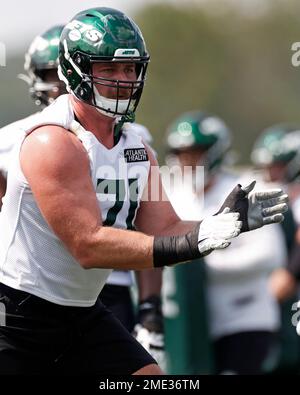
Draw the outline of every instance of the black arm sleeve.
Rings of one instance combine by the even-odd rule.
[[[184,235],[180,236],[168,236],[156,237],[154,238],[153,253],[153,261],[154,267],[159,267],[172,265],[177,263],[192,260],[201,257],[201,254],[198,248],[198,235],[200,226],[200,222],[192,231]]]

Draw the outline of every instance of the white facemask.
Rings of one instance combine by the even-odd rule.
[[[102,107],[102,109],[98,108],[97,109],[99,112],[113,118],[117,118],[120,117],[120,113],[124,115],[126,111],[130,100],[129,99],[121,100],[110,99],[103,96],[99,93],[96,87],[93,87],[95,99],[95,103],[98,107]],[[119,114],[113,114],[110,112],[116,112],[117,110]],[[134,103],[131,103],[129,109],[131,109]],[[105,110],[110,110],[108,111]]]

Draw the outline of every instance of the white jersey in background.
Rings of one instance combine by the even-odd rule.
[[[29,185],[20,167],[19,154],[21,145],[27,133],[41,125],[55,124],[74,131],[82,142],[89,155],[92,179],[101,209],[103,222],[108,225],[124,229],[132,228],[143,190],[147,182],[150,166],[144,146],[140,137],[130,133],[124,132],[119,141],[113,148],[108,149],[99,142],[92,133],[85,130],[75,121],[69,95],[63,95],[36,117],[28,129],[24,129],[13,150],[7,180],[7,192],[3,200],[3,206],[0,216],[0,227],[5,230],[0,239],[0,282],[14,288],[28,292],[57,304],[73,306],[93,306],[111,270],[101,269],[84,270],[68,251],[60,240],[50,229],[37,206]],[[138,201],[131,200],[128,192],[136,189],[128,186],[134,182],[138,190]],[[116,185],[120,186],[119,192],[123,195],[121,200],[116,201]]]
[[[271,225],[242,234],[237,238],[231,240],[231,245],[226,249],[213,252],[204,259],[207,269],[207,298],[209,317],[210,334],[214,340],[223,336],[246,331],[276,331],[280,325],[279,309],[277,303],[268,291],[268,275],[273,269],[285,265],[287,260],[287,253],[283,234],[280,225]],[[215,183],[205,194],[204,202],[196,196],[184,196],[183,190],[169,196],[171,203],[175,202],[175,210],[182,219],[190,219],[199,220],[206,216],[215,214],[226,197],[239,181],[237,177],[230,174],[220,173],[216,178]]]
[[[34,114],[5,126],[0,129],[0,171],[5,177],[7,176],[8,168],[10,161],[11,153],[16,142],[24,133],[24,130],[31,126],[35,119],[37,119],[40,112]]]

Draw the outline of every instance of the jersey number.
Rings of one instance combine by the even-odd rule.
[[[126,195],[125,180],[121,179],[114,180],[106,179],[97,179],[97,193],[111,194],[115,194],[115,204],[108,210],[106,219],[103,223],[104,226],[112,226],[115,224],[118,213],[120,212],[124,204]],[[129,206],[128,214],[126,219],[126,223],[127,229],[134,230],[133,222],[138,204],[138,179],[134,178],[128,178],[129,201],[130,205]]]

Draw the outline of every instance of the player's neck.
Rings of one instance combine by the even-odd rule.
[[[84,129],[94,134],[97,139],[104,145],[108,148],[112,148],[114,144],[114,138],[113,134],[115,122],[115,119],[104,115],[97,111],[97,109],[87,104],[81,102],[72,97],[72,103],[74,112],[78,120]]]

